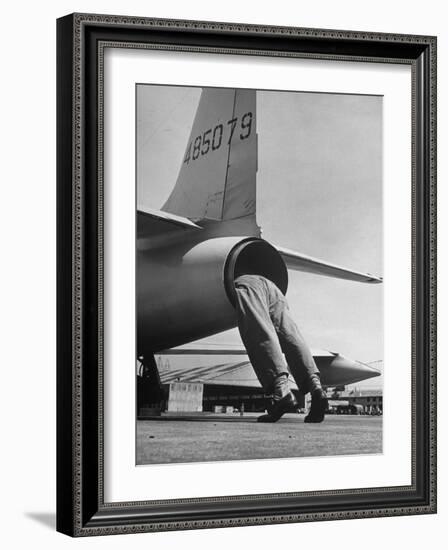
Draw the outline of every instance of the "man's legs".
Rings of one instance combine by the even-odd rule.
[[[259,417],[258,422],[275,422],[286,412],[292,412],[296,410],[297,404],[293,395],[290,391],[288,381],[288,373],[275,329],[270,318],[265,296],[259,289],[236,284],[238,325],[240,334],[252,365],[265,392],[273,395],[274,403],[268,414]]]
[[[291,317],[287,303],[284,299],[280,299],[271,307],[273,322],[278,334],[281,347],[284,353],[292,375],[300,390],[304,393],[310,392],[312,396],[312,400],[311,409],[309,415],[305,418],[305,422],[321,422],[324,418],[325,411],[327,407],[328,403],[325,392],[323,391],[320,380],[319,371],[309,348],[292,317]]]
[[[257,290],[248,286],[236,285],[238,329],[252,365],[261,384],[266,393],[272,393],[277,400],[285,396],[289,391],[287,384],[288,373],[276,331],[270,318],[266,302]]]
[[[304,393],[310,392],[320,387],[319,371],[309,348],[295,322],[290,315],[288,307],[285,302],[278,302],[275,308],[274,325],[277,330],[281,348],[286,358],[288,365],[295,380],[300,390]]]

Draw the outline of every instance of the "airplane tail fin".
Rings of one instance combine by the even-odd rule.
[[[257,137],[256,128],[256,90],[215,89],[207,88],[202,93],[185,153],[176,184],[162,210],[197,221],[205,219],[212,220],[230,220],[255,215],[256,208]]]

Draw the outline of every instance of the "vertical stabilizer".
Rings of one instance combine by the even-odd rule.
[[[162,210],[196,220],[228,220],[255,215],[256,207],[257,138],[256,129],[256,90],[212,89],[203,89],[176,185]]]

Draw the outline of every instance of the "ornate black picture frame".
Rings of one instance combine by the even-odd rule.
[[[57,25],[57,210],[58,252],[57,449],[57,530],[72,536],[82,536],[294,522],[436,513],[436,37],[282,27],[266,27],[237,24],[84,14],[73,14],[58,20]],[[103,145],[103,58],[105,45],[112,43],[125,48],[150,47],[161,50],[242,54],[281,57],[407,64],[412,71],[412,175],[412,485],[295,493],[225,496],[154,501],[149,488],[146,501],[110,503],[104,501],[103,458],[103,183],[102,179]]]

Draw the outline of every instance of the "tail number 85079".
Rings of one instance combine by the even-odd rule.
[[[244,140],[250,137],[252,129],[252,124],[253,116],[252,111],[244,114],[241,118],[235,117],[228,121],[226,127],[221,123],[210,129],[206,130],[203,134],[198,136],[190,142],[187,148],[183,163],[187,164],[212,151],[218,150],[222,146],[224,134],[227,134],[227,145],[230,145],[234,137]],[[234,135],[236,130],[237,136]]]

